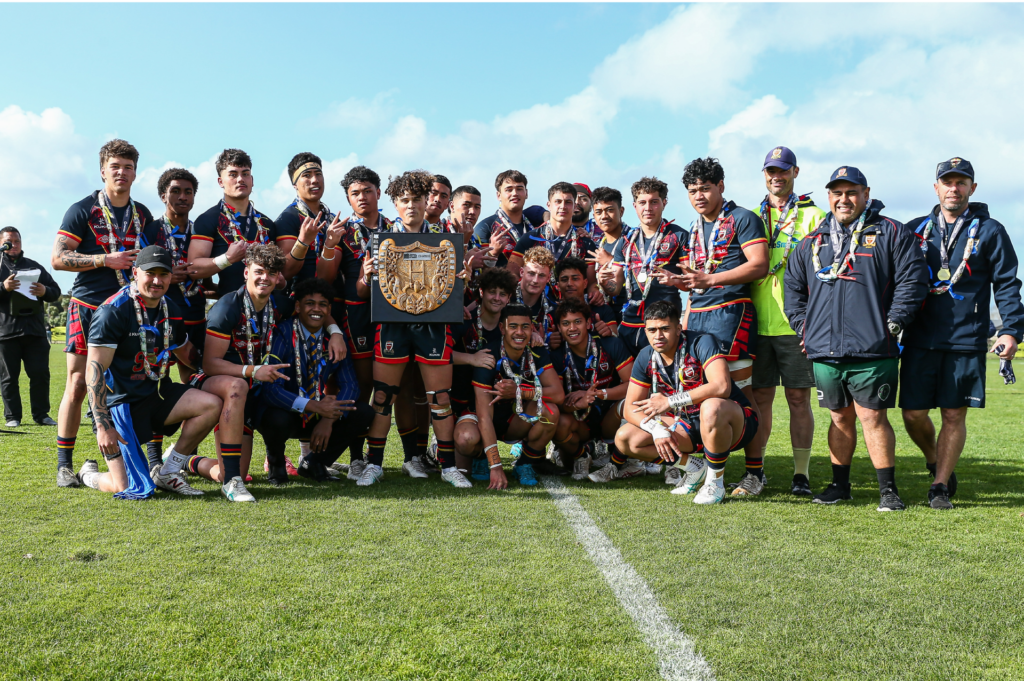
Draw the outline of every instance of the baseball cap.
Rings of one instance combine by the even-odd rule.
[[[593,196],[591,190],[587,184],[581,183],[575,183],[572,185],[578,189],[576,190],[581,190],[589,196]]]
[[[169,272],[173,270],[173,265],[170,253],[165,249],[157,245],[151,245],[142,249],[137,256],[134,265],[137,269],[148,270],[159,268],[165,269]]]
[[[791,150],[783,146],[778,146],[768,153],[764,161],[763,170],[769,167],[777,167],[786,170],[797,165],[796,156]]]
[[[946,161],[942,162],[938,164],[936,172],[936,180],[944,176],[950,174],[960,174],[968,177],[973,181],[975,177],[973,167],[971,163],[965,159],[958,157],[954,157]]]
[[[843,181],[867,187],[869,186],[865,176],[858,168],[851,166],[842,166],[835,171],[831,176],[830,181],[826,184],[826,188],[830,188],[835,184]]]

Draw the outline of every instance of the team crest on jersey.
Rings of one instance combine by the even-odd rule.
[[[779,159],[781,158],[782,150],[781,148],[777,148],[773,150],[771,158],[774,160],[775,159]]]
[[[385,344],[385,350],[384,348],[385,353],[390,354],[393,352],[393,342],[388,340]]]
[[[865,236],[864,241],[864,246],[867,248],[871,248],[875,247],[877,235],[872,234]]]
[[[844,168],[840,168],[837,172],[837,177],[843,177],[847,176],[847,167],[842,167]]]
[[[602,371],[607,371],[609,368],[609,364],[606,362],[602,362],[599,366]]]
[[[673,244],[666,240],[661,243],[659,247],[659,253],[662,255],[668,255],[672,248]]]
[[[684,378],[690,379],[694,378],[696,374],[695,367],[691,366],[692,365],[688,365],[684,367]]]

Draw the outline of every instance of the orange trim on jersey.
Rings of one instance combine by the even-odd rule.
[[[219,338],[228,340],[232,339],[230,334],[225,334],[215,331],[211,329],[207,329],[206,334]]]
[[[213,244],[214,238],[202,235],[193,234],[191,238],[193,240],[200,240],[209,242]]]
[[[634,328],[636,329],[641,328],[645,328],[645,323],[635,324],[622,321],[619,325],[629,328]]]
[[[282,235],[284,236],[279,236],[275,238],[275,242],[279,241],[288,240],[297,240],[297,237],[290,235]]]
[[[419,355],[415,355],[415,358],[418,363],[420,363],[432,366],[441,366],[448,365],[452,363],[450,355],[447,359],[429,359]]]
[[[481,384],[475,381],[472,381],[472,386],[483,389],[484,390],[492,390],[493,388],[492,386],[484,385],[486,384]]]
[[[204,318],[205,319],[197,320],[187,320],[183,323],[187,326],[192,325],[204,324],[208,321]]]
[[[621,364],[616,367],[617,372],[618,371],[632,363],[633,363],[634,359],[631,357],[626,358]]]
[[[740,248],[743,249],[750,245],[754,245],[760,243],[768,243],[768,239],[763,237],[759,237],[761,238],[754,239],[750,241],[742,243]]]
[[[707,307],[695,308],[691,307],[689,312],[704,312],[722,308],[737,304],[752,303],[751,299],[746,298],[745,298],[727,302],[717,305]]]
[[[702,364],[702,369],[706,369],[710,363],[718,359],[727,359],[725,354],[718,353],[707,360]]]
[[[646,383],[635,378],[635,377],[630,376],[630,383],[646,388],[650,388],[651,384],[650,383]]]
[[[78,243],[82,242],[81,238],[71,233],[64,230],[58,230],[58,235],[62,234],[74,240]]]
[[[357,305],[366,304],[370,302],[369,300],[364,300],[354,301],[346,299],[345,300],[346,305]]]
[[[73,297],[71,300],[81,306],[94,311],[98,309],[98,305],[92,305],[84,302],[79,299]]]

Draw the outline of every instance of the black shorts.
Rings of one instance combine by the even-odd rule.
[[[360,359],[368,359],[373,357],[373,345],[375,333],[374,325],[371,321],[370,301],[368,300],[358,302],[346,301],[344,305],[344,329],[349,348],[351,358],[355,360]]]
[[[96,309],[71,298],[67,308],[65,353],[78,355],[85,357],[88,353],[88,336],[91,320]]]
[[[244,379],[249,385],[250,389],[247,395],[244,412],[243,434],[247,436],[251,437],[255,428],[255,420],[257,407],[259,403],[258,393],[261,384],[256,383],[254,388],[254,382],[250,379]],[[188,386],[193,388],[202,390],[205,381],[212,377],[204,373],[200,368],[189,380]],[[219,423],[217,427],[219,430]]]
[[[690,311],[687,324],[688,330],[713,336],[718,342],[721,352],[729,362],[743,359],[752,359],[756,356],[757,344],[757,320],[755,306],[750,302],[732,304],[700,312]]]
[[[956,409],[964,407],[985,408],[986,365],[986,352],[967,353],[917,348],[906,346],[901,354],[899,407],[907,410]]]
[[[620,324],[618,327],[618,337],[625,345],[630,355],[635,359],[641,350],[649,345],[644,326],[638,327],[633,327]]]
[[[137,402],[131,403],[129,407],[134,432],[140,445],[144,445],[159,435],[171,435],[179,429],[180,422],[172,424],[164,424],[177,404],[192,387],[174,382],[167,377],[160,381],[156,391],[147,397]]]
[[[378,325],[374,346],[374,357],[376,361],[386,364],[404,364],[415,358],[416,362],[431,365],[450,365],[452,361],[454,342],[449,325],[441,323],[417,324],[393,323],[383,323]]]
[[[185,321],[185,328],[188,335],[188,339],[200,354],[204,351],[207,325],[205,317],[202,320],[189,322]]]
[[[602,424],[605,417],[609,411],[615,408],[616,401],[608,400],[597,400],[591,406],[589,413],[583,422],[589,430],[590,439],[597,440],[603,439],[602,428]]]
[[[756,412],[750,407],[742,407],[744,414],[744,430],[735,443],[730,446],[729,452],[736,451],[742,449],[752,441],[756,434],[759,426],[759,422]],[[702,440],[699,414],[694,414],[682,421],[682,426],[686,431],[694,447],[694,453],[700,454],[706,450]]]

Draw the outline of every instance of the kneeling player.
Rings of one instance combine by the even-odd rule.
[[[288,484],[285,451],[287,439],[309,440],[311,452],[301,460],[298,470],[299,475],[318,481],[339,480],[327,470],[354,440],[362,440],[373,417],[373,411],[368,404],[354,404],[359,389],[351,359],[347,357],[338,362],[328,361],[328,340],[324,328],[329,317],[333,295],[333,287],[322,279],[304,279],[294,289],[295,315],[278,325],[271,350],[271,360],[288,366],[280,372],[287,376],[263,387],[256,411],[257,429],[264,438],[269,466],[268,481],[277,486]]]
[[[645,314],[645,332],[650,346],[641,350],[634,365],[626,398],[625,416],[628,422],[616,433],[616,445],[624,455],[648,461],[675,462],[686,474],[682,483],[673,493],[685,494],[696,490],[703,478],[703,484],[694,501],[698,504],[719,504],[724,498],[723,474],[728,454],[745,446],[756,434],[758,423],[756,414],[741,390],[731,379],[728,364],[713,336],[682,330],[679,308],[669,301],[659,301],[647,307]],[[704,452],[706,463],[690,454]]]
[[[542,346],[531,348],[530,343],[533,332],[530,309],[520,304],[511,304],[502,309],[500,325],[501,339],[485,346],[498,361],[494,368],[478,367],[473,370],[475,413],[466,413],[460,418],[455,430],[457,459],[463,468],[469,461],[482,455],[486,457],[490,470],[490,489],[505,489],[508,483],[502,467],[497,441],[523,441],[522,454],[513,467],[522,485],[537,485],[534,466],[543,465],[546,447],[555,434],[558,411],[555,406],[565,399],[561,384],[552,367],[547,350]]]
[[[170,253],[158,246],[148,246],[139,253],[133,269],[134,282],[124,287],[96,310],[89,332],[87,367],[87,389],[97,428],[97,439],[101,451],[108,463],[109,473],[99,473],[97,461],[87,460],[78,475],[83,484],[125,499],[144,499],[153,495],[154,485],[186,496],[203,494],[188,485],[180,472],[187,453],[195,449],[216,424],[222,402],[216,397],[174,382],[167,376],[172,353],[189,366],[196,364],[196,352],[187,337],[179,308],[165,296],[172,279],[173,264]],[[153,471],[151,478],[142,446],[156,435],[172,435],[180,425],[183,431],[177,442],[169,448],[162,468]]]
[[[573,478],[579,480],[589,477],[592,455],[585,452],[585,446],[593,439],[613,440],[621,421],[622,401],[625,397],[633,362],[624,344],[616,337],[601,337],[593,333],[592,312],[588,305],[578,298],[566,298],[557,307],[554,314],[557,329],[564,347],[552,352],[552,362],[557,374],[561,375],[566,396],[560,406],[561,412],[554,441],[564,454],[565,463],[573,462]],[[609,463],[606,480],[613,479],[618,468]]]

